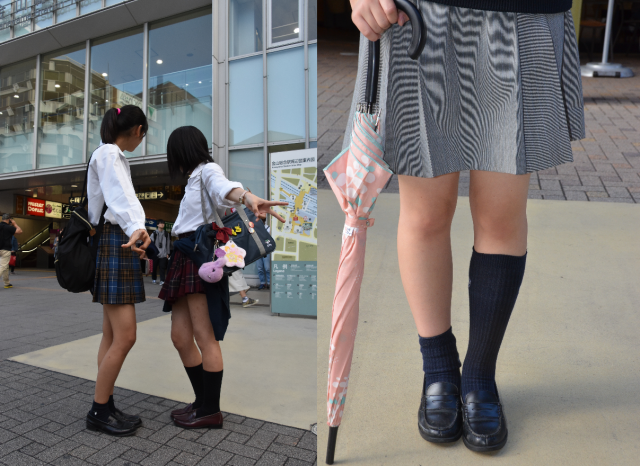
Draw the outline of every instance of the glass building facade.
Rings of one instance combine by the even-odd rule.
[[[317,147],[317,55],[316,0],[223,0],[189,11],[181,5],[181,13],[165,17],[119,30],[115,25],[107,35],[85,36],[65,43],[65,48],[29,57],[28,46],[13,63],[0,63],[0,181],[29,172],[30,176],[51,177],[44,183],[55,184],[55,173],[81,171],[100,141],[100,127],[106,110],[130,104],[140,106],[148,116],[149,130],[143,144],[126,156],[140,164],[155,164],[156,174],[167,170],[163,158],[169,136],[176,127],[191,125],[200,129],[209,142],[214,158],[225,170],[229,178],[239,181],[257,195],[267,197],[269,190],[269,153]],[[93,18],[110,8],[123,10],[131,0],[0,0],[0,57],[4,47],[12,47],[29,34],[36,35],[60,27],[67,21],[67,36],[74,37],[71,26]]]

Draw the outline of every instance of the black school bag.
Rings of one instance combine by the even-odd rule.
[[[88,207],[88,200],[86,194],[89,165],[88,163],[84,184],[81,204],[71,212],[71,216],[59,239],[57,256],[55,262],[56,277],[61,287],[69,292],[78,293],[88,291],[93,292],[98,244],[104,221],[104,214],[107,209],[106,204],[103,208],[99,224],[93,226],[89,220]]]

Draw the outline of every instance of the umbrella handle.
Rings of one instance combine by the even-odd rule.
[[[334,427],[329,427],[329,435],[328,440],[326,460],[326,464],[330,465],[334,464],[334,457],[336,445],[337,437],[338,430],[339,426]]]
[[[405,13],[409,18],[412,28],[412,38],[411,43],[408,49],[408,55],[415,61],[421,54],[426,44],[426,38],[424,22],[422,15],[415,5],[408,0],[394,0],[397,9]]]
[[[412,28],[412,39],[408,49],[408,54],[414,61],[420,56],[426,44],[426,35],[424,31],[424,21],[420,12],[413,3],[408,0],[394,0],[397,9],[407,14],[410,20]],[[370,113],[377,99],[378,84],[379,78],[380,48],[380,40],[373,42],[369,42],[367,75],[365,95],[367,106],[367,112]]]

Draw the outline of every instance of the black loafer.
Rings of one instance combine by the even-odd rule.
[[[492,392],[483,390],[477,390],[467,394],[463,407],[463,443],[471,450],[477,452],[488,452],[498,450],[504,447],[507,441],[508,434],[506,420],[498,395]]]
[[[127,422],[137,427],[142,426],[142,422],[141,418],[137,415],[131,415],[123,412],[116,407],[114,412],[111,413],[115,418],[121,421]]]
[[[129,436],[134,434],[138,427],[128,422],[118,419],[112,414],[110,414],[108,419],[106,422],[101,420],[94,416],[92,412],[88,412],[86,419],[86,426],[88,430],[102,432],[109,435],[120,437]]]
[[[462,434],[461,402],[458,388],[454,384],[443,382],[437,382],[429,385],[423,394],[418,417],[419,430],[422,437],[429,442],[438,443],[450,443],[458,440]]]

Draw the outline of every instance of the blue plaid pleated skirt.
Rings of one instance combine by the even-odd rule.
[[[120,247],[130,241],[119,225],[105,223],[99,244],[96,262],[96,272],[94,285],[93,302],[104,304],[132,304],[144,302],[146,298],[139,257],[136,253],[129,248]]]

